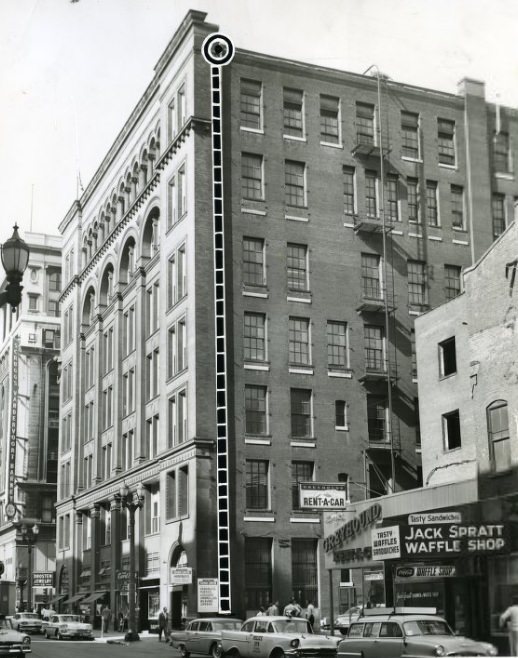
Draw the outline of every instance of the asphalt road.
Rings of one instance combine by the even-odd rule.
[[[91,658],[95,657],[104,658],[144,658],[148,657],[173,658],[179,658],[179,652],[164,642],[159,643],[156,638],[143,640],[125,645],[117,644],[110,644],[93,641],[53,640],[48,640],[32,635],[32,654],[27,654],[29,658],[76,658]]]

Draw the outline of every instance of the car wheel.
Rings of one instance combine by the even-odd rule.
[[[278,649],[277,650],[276,649],[272,655],[272,658],[285,658],[284,650]]]
[[[213,643],[211,647],[210,646],[209,654],[210,654],[212,658],[221,658],[221,653],[219,647],[217,643]]]
[[[180,654],[182,658],[189,658],[190,654],[186,649],[185,646],[181,645],[179,648],[180,650]]]

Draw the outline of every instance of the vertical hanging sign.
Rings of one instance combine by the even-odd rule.
[[[18,336],[13,337],[12,350],[11,407],[11,418],[9,438],[9,461],[8,484],[8,504],[14,504],[14,490],[15,484],[16,462],[17,432],[18,391],[19,385],[19,348],[20,340]]]
[[[227,399],[227,376],[225,298],[225,288],[224,265],[225,261],[224,244],[223,173],[222,114],[222,101],[221,80],[222,66],[230,63],[234,55],[234,48],[230,39],[223,34],[215,33],[208,36],[203,42],[202,49],[203,56],[210,66],[211,86],[213,198],[214,281],[216,364],[216,400],[217,446],[218,558],[218,580],[219,612],[225,614],[231,613],[230,544],[228,438]]]

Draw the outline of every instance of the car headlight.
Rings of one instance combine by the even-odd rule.
[[[441,645],[437,645],[434,650],[435,655],[438,656],[443,656],[447,653],[446,652],[445,648]]]
[[[495,646],[491,645],[489,645],[488,651],[488,655],[492,656],[496,656],[498,654],[498,650]]]
[[[92,626],[91,624],[87,624],[86,629],[86,630],[90,631],[92,630]]]
[[[68,625],[66,624],[64,624],[60,626],[60,630],[66,630],[68,629]]]
[[[24,636],[22,643],[25,645],[30,645],[31,643],[31,638],[28,636]]]
[[[300,640],[298,639],[294,639],[290,641],[290,646],[293,648],[298,648],[300,644]]]

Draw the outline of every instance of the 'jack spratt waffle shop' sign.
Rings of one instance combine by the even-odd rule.
[[[430,525],[416,525],[400,526],[401,550],[401,557],[411,557],[440,556],[451,557],[469,555],[497,553],[510,549],[509,544],[509,534],[504,523],[442,523]]]

